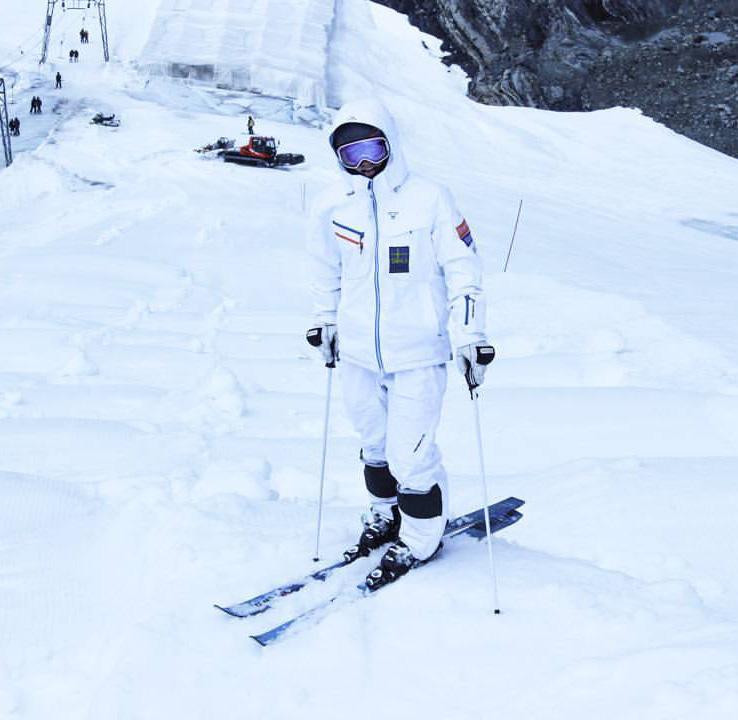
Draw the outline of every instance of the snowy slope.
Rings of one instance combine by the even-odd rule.
[[[733,719],[738,711],[738,538],[734,530],[738,468],[738,219],[738,162],[705,149],[624,108],[579,116],[477,106],[464,98],[464,77],[437,62],[438,44],[391,11],[356,0],[339,0],[325,62],[329,102],[376,92],[398,116],[409,163],[449,184],[481,247],[490,299],[489,335],[500,351],[482,399],[487,466],[495,498],[515,494],[527,500],[524,519],[495,542],[503,615],[491,616],[484,547],[469,543],[399,584],[263,651],[247,635],[271,623],[267,616],[237,623],[211,609],[212,602],[238,601],[306,570],[312,554],[325,372],[304,343],[309,304],[303,249],[303,188],[310,199],[336,175],[323,131],[257,117],[257,130],[278,136],[285,151],[305,152],[309,162],[291,172],[261,171],[209,162],[190,150],[221,135],[244,137],[240,109],[255,99],[135,74],[130,68],[161,17],[137,2],[128,14],[110,0],[111,47],[123,63],[101,67],[95,38],[77,66],[65,64],[61,40],[79,30],[76,18],[60,25],[50,66],[19,65],[22,92],[41,92],[60,112],[22,120],[29,146],[0,177],[0,715],[11,720],[74,719],[372,717],[402,718],[617,719]],[[323,554],[330,559],[355,539],[363,498],[356,438],[347,425],[336,386],[330,438]],[[440,440],[450,476],[455,513],[480,505],[480,493],[469,397],[452,367]],[[124,118],[119,130],[91,127],[87,119],[103,105]],[[519,198],[525,205],[509,272],[501,274]],[[286,612],[304,607],[327,589],[320,586],[286,602]],[[49,89],[57,66],[66,78],[62,93]],[[360,564],[342,582],[356,581],[367,567]],[[1,51],[13,46],[0,22]]]

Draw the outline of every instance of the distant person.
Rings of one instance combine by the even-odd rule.
[[[75,63],[79,61],[79,52],[78,50],[74,50],[73,53],[74,61]]]
[[[36,112],[38,113],[42,113],[42,107],[43,103],[41,98],[37,96],[36,108]]]
[[[62,77],[60,72],[58,72],[57,71],[55,81],[56,79],[55,89],[62,89]]]
[[[80,33],[80,41],[83,45],[85,42],[85,30],[83,29],[81,29],[79,35]]]
[[[247,122],[248,134],[253,136],[254,132],[255,122],[253,116],[249,114]]]
[[[31,101],[30,114],[35,114],[37,111],[37,100],[36,96],[34,96]]]
[[[69,61],[70,63],[74,62],[74,50],[70,50],[69,53]]]

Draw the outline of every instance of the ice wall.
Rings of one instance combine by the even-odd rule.
[[[212,82],[220,86],[294,98],[302,105],[324,107],[326,94],[326,70],[329,32],[333,21],[335,0],[162,0],[139,61],[143,68],[153,72]]]

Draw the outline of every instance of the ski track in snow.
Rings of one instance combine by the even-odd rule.
[[[363,578],[367,561],[288,599],[270,614],[238,623],[212,610],[212,602],[236,602],[311,569],[325,373],[303,340],[310,301],[305,273],[303,189],[309,201],[335,174],[323,130],[257,117],[257,131],[278,136],[286,152],[304,152],[308,162],[287,173],[226,166],[191,151],[221,135],[244,138],[244,107],[273,107],[267,99],[144,75],[130,63],[186,60],[199,13],[183,13],[175,35],[161,34],[174,4],[137,1],[108,9],[114,64],[98,66],[99,39],[93,32],[77,66],[64,62],[81,22],[71,11],[59,16],[46,69],[25,58],[13,92],[24,132],[14,166],[0,172],[0,584],[0,716],[2,720],[291,717],[414,718],[616,718],[729,720],[738,714],[738,598],[735,482],[738,475],[738,246],[735,241],[738,164],[623,108],[583,115],[479,107],[464,98],[463,74],[438,63],[439,42],[412,29],[401,15],[355,0],[336,0],[327,46],[306,41],[304,71],[333,104],[374,91],[396,112],[413,166],[448,183],[469,221],[485,262],[491,311],[489,333],[499,352],[483,396],[482,417],[493,494],[525,498],[524,519],[495,540],[503,615],[491,615],[485,549],[470,540],[378,596],[349,605],[275,647],[259,649],[248,636]],[[356,438],[349,428],[336,386],[332,415],[323,539],[326,560],[355,540],[363,495]],[[453,514],[479,506],[481,497],[469,397],[452,367],[440,439],[451,481]],[[225,25],[239,3],[190,1],[181,6],[213,8],[198,53],[226,66],[239,39]],[[36,44],[37,13],[23,6],[12,30],[0,23],[1,58],[18,55],[18,36]],[[263,34],[256,64],[281,69],[270,81],[288,82],[301,52],[277,58],[278,36]],[[509,273],[500,274],[520,196],[525,205]],[[97,110],[114,111],[124,120],[118,130],[88,125]],[[30,96],[42,91],[48,114],[26,116]],[[256,28],[269,18],[259,3],[250,3]],[[57,67],[64,74],[64,91],[49,90]]]

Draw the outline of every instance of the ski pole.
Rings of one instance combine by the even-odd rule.
[[[497,576],[493,548],[489,512],[489,496],[485,468],[478,397],[478,393],[475,389],[472,393],[472,399],[474,407],[476,434],[477,439],[480,474],[483,488],[485,525],[487,540],[487,544],[490,578],[492,586],[493,608],[495,614],[500,614]]]
[[[474,409],[474,414],[480,474],[483,493],[485,524],[489,567],[494,614],[500,614],[498,586],[492,539],[491,526],[489,514],[489,495],[485,467],[479,406],[479,400],[478,385],[472,371],[471,363],[467,362],[467,369],[465,375]],[[485,366],[492,362],[495,356],[495,349],[491,346],[475,347],[477,363]]]
[[[320,558],[320,537],[321,531],[324,491],[328,430],[332,384],[333,370],[335,363],[326,365],[327,371],[327,380],[324,419],[322,453],[319,493],[315,553],[313,559],[314,562],[318,562]]]
[[[320,552],[320,537],[322,521],[327,445],[332,383],[332,372],[336,365],[337,353],[335,333],[331,340],[330,349],[331,354],[330,359],[325,365],[327,372],[327,380],[323,434],[321,469],[318,505],[318,511],[315,554],[313,559],[315,562],[319,561]],[[309,329],[306,335],[307,342],[313,347],[319,348],[323,340],[323,327]]]

